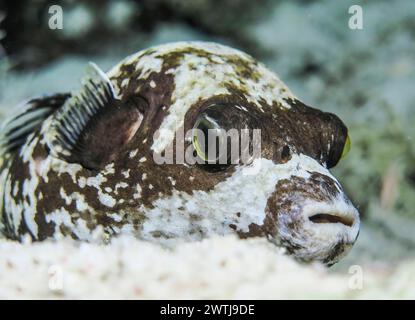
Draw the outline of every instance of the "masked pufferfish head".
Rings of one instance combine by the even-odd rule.
[[[225,234],[230,228],[242,237],[264,236],[302,261],[317,260],[330,265],[336,262],[349,251],[358,236],[360,215],[345,194],[340,184],[329,172],[347,152],[350,144],[346,127],[337,116],[309,107],[297,99],[277,76],[247,54],[218,44],[198,42],[184,42],[164,45],[148,49],[128,57],[108,72],[107,76],[113,87],[112,111],[108,112],[109,106],[89,125],[87,134],[83,134],[82,147],[72,151],[68,161],[81,163],[84,167],[100,171],[109,163],[114,163],[115,170],[130,169],[132,177],[146,175],[146,182],[142,181],[141,201],[143,206],[154,207],[163,203],[171,211],[179,211],[181,216],[198,216],[211,217],[210,227],[220,234]],[[260,144],[260,152],[246,161],[218,162],[218,152],[208,153],[212,141],[205,139],[209,133],[220,130],[247,129],[250,133],[260,129],[260,141],[247,143],[249,152]],[[168,150],[176,150],[181,143],[186,153],[189,149],[195,161],[183,161],[183,157],[173,152],[173,162],[161,164],[156,160],[165,156]],[[224,157],[229,160],[229,147]],[[215,228],[212,221],[218,221]],[[176,224],[172,219],[167,223]]]

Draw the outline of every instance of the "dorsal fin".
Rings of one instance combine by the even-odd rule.
[[[28,136],[39,128],[43,121],[63,105],[66,100],[70,97],[70,93],[65,93],[61,94],[56,94],[32,99],[24,103],[18,107],[18,111],[16,115],[5,122],[0,133],[0,146],[1,154],[14,153],[24,144]]]
[[[67,159],[77,147],[76,144],[86,126],[90,120],[108,105],[118,99],[113,86],[107,75],[94,64],[90,62],[86,77],[82,81],[82,86],[79,91],[72,94],[71,98],[67,100],[63,107],[55,114],[47,138],[48,146],[52,155],[59,158]]]

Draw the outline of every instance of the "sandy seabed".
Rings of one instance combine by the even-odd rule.
[[[400,298],[407,299],[415,297],[415,274],[410,271],[415,269],[415,260],[402,263],[398,267],[390,269],[378,268],[374,266],[354,267],[345,272],[330,273],[326,268],[318,264],[308,265],[299,264],[264,239],[240,240],[232,236],[208,239],[200,242],[178,244],[172,249],[163,248],[158,245],[123,236],[114,240],[110,245],[103,245],[65,240],[57,242],[27,243],[21,244],[4,240],[0,244],[0,298],[38,298],[67,299],[80,298],[105,299],[109,298],[122,299],[285,299],[302,298],[306,299],[379,298]]]

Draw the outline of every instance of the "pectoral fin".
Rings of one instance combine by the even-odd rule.
[[[74,94],[54,116],[47,137],[47,143],[52,155],[69,162],[78,163],[89,169],[101,169],[108,163],[116,159],[124,148],[132,138],[140,126],[144,115],[137,106],[136,100],[124,100],[118,97],[110,80],[96,65],[91,64],[89,72],[82,82],[82,88]]]

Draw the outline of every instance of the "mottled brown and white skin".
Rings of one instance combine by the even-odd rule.
[[[256,236],[265,237],[302,261],[316,260],[330,265],[338,261],[351,247],[357,238],[359,229],[359,214],[328,169],[336,165],[348,147],[347,129],[337,116],[308,107],[296,98],[277,76],[247,54],[219,44],[198,42],[179,42],[147,49],[128,57],[105,74],[94,65],[77,93],[54,95],[31,100],[20,114],[6,123],[3,130],[0,185],[1,231],[8,238],[18,240],[29,234],[34,241],[63,236],[89,241],[98,226],[108,238],[121,233],[129,233],[146,240],[162,242],[171,239],[197,240],[214,235],[236,234],[242,238]],[[157,164],[154,158],[179,141],[192,146],[192,139],[178,137],[177,132],[192,130],[201,114],[212,111],[219,127],[261,129],[261,154],[250,162],[217,166],[210,163],[189,163]]]

